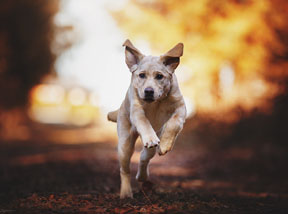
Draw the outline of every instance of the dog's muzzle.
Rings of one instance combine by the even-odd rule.
[[[153,102],[154,100],[154,89],[150,87],[146,88],[144,91],[144,96],[145,94],[144,100],[148,102]]]

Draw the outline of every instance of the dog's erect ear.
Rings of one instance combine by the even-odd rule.
[[[164,65],[168,67],[173,71],[176,69],[180,62],[180,58],[183,54],[183,47],[184,47],[183,43],[178,43],[175,47],[170,50],[165,54],[160,57],[160,58]]]
[[[129,39],[128,39],[124,42],[123,46],[125,46],[125,59],[126,63],[132,73],[134,71],[137,69],[137,65],[139,62],[144,56],[138,49],[134,47],[132,43],[131,43]]]

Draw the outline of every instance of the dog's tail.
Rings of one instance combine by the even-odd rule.
[[[117,118],[119,110],[119,109],[115,111],[113,111],[108,113],[107,118],[108,120],[113,122],[117,122]]]

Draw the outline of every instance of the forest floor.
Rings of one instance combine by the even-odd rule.
[[[59,144],[48,144],[36,142],[7,143],[2,142],[0,146],[0,213],[101,213],[228,213],[269,213],[277,214],[288,213],[288,158],[285,150],[268,144],[260,148],[248,146],[235,146],[215,147],[193,142],[191,138],[180,138],[172,152],[160,157],[156,155],[152,161],[150,169],[153,186],[146,185],[142,186],[135,181],[135,177],[141,146],[139,141],[131,162],[134,199],[119,200],[119,193],[120,179],[115,142],[84,143],[71,145]]]

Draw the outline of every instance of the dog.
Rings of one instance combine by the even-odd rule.
[[[185,122],[186,114],[186,108],[183,97],[180,91],[174,72],[180,62],[180,58],[183,54],[183,44],[179,43],[173,48],[163,55],[159,56],[145,56],[132,44],[130,40],[126,40],[123,45],[125,48],[125,61],[132,75],[131,83],[120,109],[108,113],[108,120],[117,122],[118,144],[118,152],[120,167],[121,186],[120,193],[120,198],[133,197],[130,181],[130,160],[133,153],[136,139],[139,135],[144,146],[141,154],[140,161],[136,178],[139,182],[147,182],[149,173],[148,166],[149,162],[158,150],[159,155],[164,155],[172,149],[177,136],[182,129]]]

